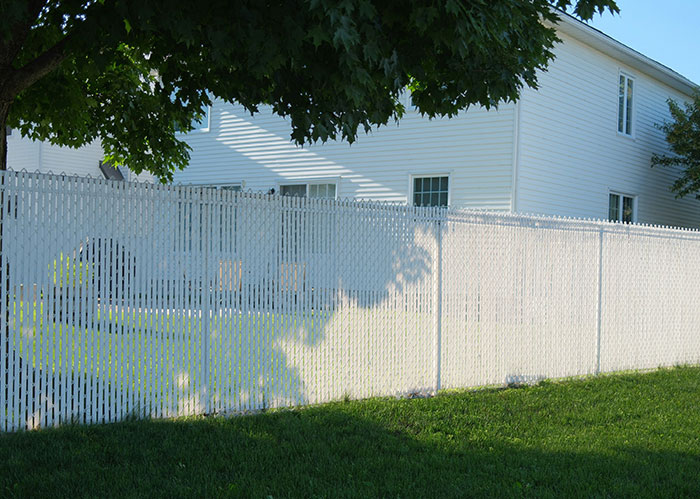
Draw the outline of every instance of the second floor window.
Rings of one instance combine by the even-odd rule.
[[[619,80],[619,95],[618,118],[618,132],[630,136],[633,134],[633,112],[634,80],[626,75],[620,73]]]

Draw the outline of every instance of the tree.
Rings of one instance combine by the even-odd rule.
[[[677,102],[671,99],[667,100],[672,120],[657,126],[664,132],[672,154],[668,155],[653,154],[652,159],[652,166],[676,167],[682,169],[682,173],[672,186],[671,190],[676,193],[676,197],[683,197],[688,194],[695,193],[696,197],[700,199],[700,91],[696,91],[691,101],[682,106]]]
[[[516,99],[523,85],[536,86],[536,71],[547,68],[556,39],[555,29],[541,21],[557,22],[555,8],[572,10],[580,18],[589,19],[597,12],[618,11],[614,0],[513,0],[467,1],[277,0],[209,0],[205,5],[185,0],[0,0],[0,126],[9,125],[29,137],[75,148],[100,138],[108,159],[137,171],[148,170],[165,180],[171,178],[173,169],[187,165],[189,147],[175,137],[175,129],[188,130],[191,122],[214,97],[239,102],[254,114],[260,105],[269,104],[275,113],[291,118],[293,140],[302,143],[339,137],[352,142],[359,132],[400,118],[403,112],[398,95],[408,87],[419,110],[428,117],[451,116],[475,103],[488,107]],[[6,135],[0,134],[0,169],[6,169]]]

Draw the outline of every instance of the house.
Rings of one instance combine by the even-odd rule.
[[[454,118],[427,120],[410,107],[400,124],[385,126],[361,137],[352,145],[339,141],[300,147],[290,142],[290,124],[267,109],[252,118],[243,108],[216,100],[196,129],[182,137],[193,148],[190,166],[175,174],[175,182],[268,192],[272,188],[281,194],[363,199],[540,214],[693,227],[700,225],[700,203],[694,198],[676,199],[669,189],[678,171],[649,167],[652,154],[668,151],[663,134],[655,125],[669,118],[666,99],[687,100],[697,84],[572,17],[563,14],[557,32],[562,41],[555,49],[556,58],[539,77],[540,89],[524,89],[520,100],[489,111],[474,107]]]
[[[252,117],[242,108],[216,99],[194,131],[181,136],[192,148],[190,166],[174,174],[174,182],[237,189],[319,197],[349,198],[552,215],[695,227],[700,226],[700,202],[691,197],[678,200],[669,189],[679,171],[650,167],[651,154],[668,152],[664,136],[656,125],[670,118],[666,99],[687,100],[697,85],[675,72],[564,13],[557,27],[562,43],[555,48],[556,57],[539,77],[539,90],[525,88],[518,103],[502,103],[496,111],[474,107],[456,117],[430,120],[421,116],[407,101],[407,112],[398,125],[391,124],[362,136],[352,145],[339,141],[300,147],[290,142],[290,124],[267,109]],[[32,141],[10,131],[8,138],[8,166],[15,170],[40,171],[153,182],[153,176],[102,166],[103,154],[98,142],[76,150]]]
[[[136,174],[123,167],[116,169],[102,162],[104,155],[99,141],[76,149],[58,146],[42,141],[35,141],[23,136],[17,131],[7,127],[6,132],[8,149],[7,158],[8,168],[17,171],[25,170],[29,172],[37,172],[84,176],[91,176],[95,178],[107,178],[115,180],[138,181],[154,181],[154,177],[148,173]]]

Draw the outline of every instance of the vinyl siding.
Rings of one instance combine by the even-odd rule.
[[[89,176],[99,178],[103,177],[99,165],[104,156],[99,140],[77,149],[52,145],[46,142],[34,141],[20,136],[19,132],[15,131],[8,138],[8,167],[13,170],[19,171],[24,169],[30,172],[37,172],[84,176]],[[155,179],[151,174],[145,173],[138,175],[128,170],[124,176],[126,180],[151,182]]]
[[[39,165],[41,149],[39,146],[39,142],[35,142],[25,138],[22,138],[17,130],[13,130],[11,134],[7,138],[7,162],[8,168],[17,171],[26,170],[32,172],[39,170]]]
[[[409,192],[409,175],[450,174],[451,205],[456,206],[501,210],[509,210],[512,182],[514,105],[503,105],[498,111],[475,108],[452,119],[429,120],[412,111],[408,112],[398,125],[393,123],[367,134],[361,134],[353,145],[338,141],[299,147],[290,141],[291,128],[288,121],[275,115],[265,108],[253,118],[240,107],[216,100],[212,108],[209,132],[194,131],[184,137],[192,148],[190,166],[175,174],[175,182],[198,184],[244,183],[245,190],[266,191],[282,184],[308,181],[337,182],[337,196],[405,203]]]
[[[99,178],[103,176],[99,168],[100,161],[103,157],[103,153],[99,143],[95,143],[76,149],[56,146],[46,143],[41,144],[42,152],[41,156],[42,162],[39,168],[42,171],[51,171],[55,173],[64,173],[68,175],[90,176]]]
[[[539,75],[540,90],[527,89],[520,100],[519,161],[517,172],[516,210],[520,212],[579,217],[608,218],[608,192],[613,191],[637,196],[637,222],[696,227],[700,225],[700,202],[691,197],[677,201],[669,189],[679,171],[650,167],[652,154],[668,152],[663,133],[654,125],[670,118],[666,101],[669,97],[681,101],[689,98],[654,79],[617,61],[566,35],[560,33],[563,43],[556,47],[556,59],[551,63],[548,71]],[[634,135],[630,137],[617,133],[619,72],[634,77]]]

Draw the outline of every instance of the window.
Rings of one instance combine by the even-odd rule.
[[[8,126],[6,126],[6,136],[11,136],[12,134],[12,128]]]
[[[618,119],[618,132],[630,136],[633,134],[633,102],[634,80],[626,75],[620,73],[619,80],[619,96]]]
[[[400,93],[399,97],[399,101],[403,105],[406,112],[413,111],[417,110],[416,104],[414,103],[413,98],[411,92],[408,88],[404,88],[402,92]]]
[[[238,192],[242,190],[242,184],[240,183],[232,183],[230,184],[213,184],[207,185],[204,187],[214,188],[212,189],[231,191]]]
[[[318,198],[335,199],[335,192],[336,188],[335,184],[308,184],[308,196],[311,198]]]
[[[609,215],[608,217],[609,221],[618,221],[626,223],[633,223],[636,219],[636,208],[635,197],[616,193],[609,193]]]
[[[448,176],[437,176],[435,177],[413,177],[413,202],[414,206],[448,206],[448,193],[449,181]]]
[[[307,184],[300,184],[296,185],[280,185],[280,195],[284,196],[306,197]]]
[[[280,194],[284,196],[290,196],[316,198],[336,199],[336,185],[333,183],[319,183],[317,184],[296,184],[280,185]]]

